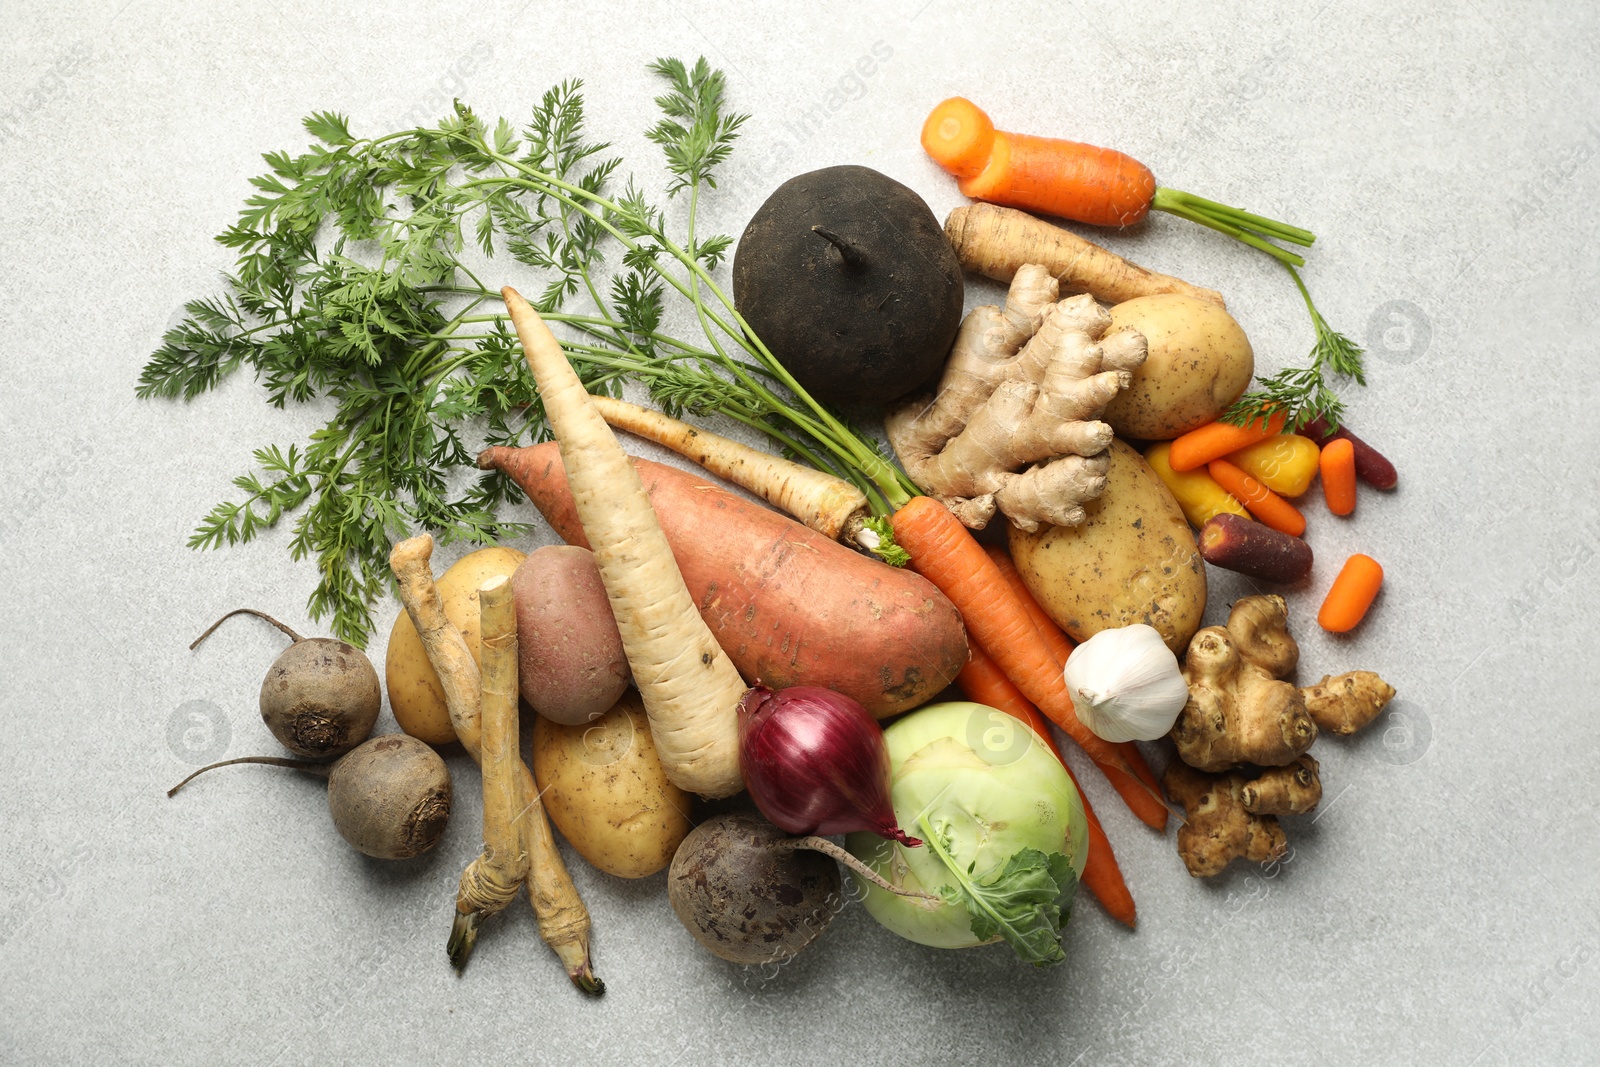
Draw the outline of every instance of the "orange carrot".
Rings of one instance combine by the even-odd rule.
[[[1136,925],[1135,905],[1109,841],[1084,789],[1064,760],[1051,732],[1039,712],[981,649],[974,649],[970,660],[958,676],[956,684],[969,699],[1003,711],[1025,721],[1049,746],[1073,781],[1082,800],[1088,834],[1088,854],[1081,880],[1111,916],[1131,928]]]
[[[985,545],[984,549],[1032,620],[1038,633],[1048,646],[1056,662],[1058,674],[1062,671],[1075,646],[1073,642],[1036,601],[1008,553],[998,545]],[[1118,768],[1102,768],[1107,778],[1120,794],[1151,792],[1158,797],[1164,796],[1158,779],[1148,765],[1141,752],[1132,741],[1116,745],[1133,772],[1133,781]]]
[[[999,545],[984,545],[984,549],[1029,615],[1040,635],[1045,641],[1059,665],[1063,668],[1075,645],[1072,641],[1038,604],[1006,550]]]
[[[1306,524],[1303,515],[1292,505],[1227,460],[1216,459],[1206,465],[1211,478],[1243,503],[1253,516],[1265,525],[1290,536],[1299,537],[1304,533]]]
[[[1310,231],[1158,184],[1148,167],[1124,153],[1068,140],[997,131],[988,116],[970,101],[957,97],[942,101],[927,117],[920,136],[924,148],[945,170],[957,178],[962,192],[972,198],[1095,225],[1121,227],[1136,224],[1152,210],[1164,211],[1208,227],[1273,256],[1290,267],[1304,265],[1303,257],[1273,243],[1274,239],[1309,248],[1316,238]]]
[[[1348,632],[1361,622],[1379,592],[1383,579],[1383,568],[1371,557],[1358,553],[1349,557],[1330,588],[1318,613],[1318,623],[1325,630],[1336,633]]]
[[[973,198],[1054,215],[1094,225],[1121,227],[1140,222],[1150,210],[1156,190],[1155,178],[1147,167],[1121,152],[1070,141],[996,131],[987,115],[964,98],[953,98],[938,105],[924,122],[922,145],[939,164],[958,178],[962,193]]]
[[[1356,466],[1354,445],[1347,439],[1334,439],[1322,451],[1320,457],[1320,469],[1324,495],[1329,511],[1336,515],[1343,516],[1351,514],[1356,506]]]
[[[955,684],[968,699],[1008,713],[1026,722],[1064,764],[1061,751],[1045,719],[1006,676],[992,658],[980,649],[973,649],[968,661],[956,678]]]
[[[890,517],[897,542],[912,556],[911,566],[941,590],[960,610],[970,638],[999,663],[1008,678],[1052,721],[1058,725],[1100,766],[1134,774],[1121,750],[1091,733],[1078,719],[1054,656],[996,567],[968,531],[940,501],[918,495]],[[1158,796],[1141,789],[1121,794],[1143,822],[1162,830],[1168,811]]]
[[[1197,428],[1174,439],[1166,459],[1172,470],[1180,472],[1193,470],[1222,457],[1280,433],[1285,421],[1284,413],[1280,412],[1265,421],[1257,419],[1246,426],[1238,426],[1221,422],[1214,422]]]

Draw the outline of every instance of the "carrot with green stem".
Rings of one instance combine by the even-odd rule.
[[[514,288],[506,287],[501,292],[539,391],[546,418],[558,443],[572,498],[608,596],[634,680],[650,720],[652,736],[668,777],[681,789],[711,797],[725,797],[742,790],[737,709],[748,687],[701,617],[687,589],[637,471],[596,408],[547,325]]]
[[[1310,248],[1316,236],[1303,228],[1160,185],[1148,167],[1122,152],[1077,142],[996,130],[988,115],[965,98],[954,97],[933,108],[920,134],[925,151],[957,180],[962,193],[975,199],[1104,227],[1126,227],[1140,222],[1155,209],[1209,228],[1273,257],[1289,272],[1306,305],[1317,336],[1309,369],[1284,371],[1265,380],[1262,390],[1244,395],[1223,417],[1230,422],[1246,422],[1264,406],[1289,414],[1292,429],[1313,418],[1326,418],[1336,424],[1343,406],[1326,384],[1327,371],[1363,383],[1359,346],[1332,329],[1314,305],[1296,269],[1306,262],[1282,243]]]
[[[957,678],[957,685],[970,700],[996,708],[1023,720],[1050,748],[1072,779],[1081,799],[1088,829],[1088,856],[1081,880],[1111,916],[1131,928],[1136,924],[1135,905],[1103,827],[1094,812],[1087,794],[1065,760],[1043,717],[989,657],[979,649],[973,649],[972,657]]]

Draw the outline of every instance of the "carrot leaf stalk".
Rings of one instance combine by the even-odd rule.
[[[1366,385],[1361,347],[1341,333],[1332,329],[1314,305],[1307,289],[1293,265],[1285,263],[1310,313],[1316,334],[1308,367],[1283,369],[1259,382],[1260,388],[1244,393],[1221,415],[1221,421],[1244,426],[1266,414],[1282,413],[1286,415],[1285,432],[1293,433],[1308,423],[1317,422],[1336,430],[1344,413],[1344,403],[1330,386],[1330,378],[1352,379],[1359,385]]]

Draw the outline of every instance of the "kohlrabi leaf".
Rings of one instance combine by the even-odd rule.
[[[1067,920],[1077,881],[1069,858],[1059,853],[1046,854],[1035,848],[1025,848],[1012,855],[1003,868],[983,878],[975,878],[971,865],[965,873],[954,870],[958,885],[941,887],[939,894],[948,905],[965,907],[969,914],[972,932],[981,942],[999,936],[1009,944],[1022,960],[1040,966],[1062,962],[1065,958],[1058,933]]]

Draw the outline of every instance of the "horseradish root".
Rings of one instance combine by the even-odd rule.
[[[460,633],[445,616],[429,563],[433,546],[431,535],[423,534],[396,544],[389,559],[401,600],[415,625],[429,660],[438,675],[459,740],[472,757],[481,762],[482,677]],[[604,984],[593,974],[588,945],[590,917],[557,850],[531,772],[519,757],[514,766],[526,807],[522,814],[522,831],[529,856],[528,891],[542,937],[561,960],[571,981],[581,990],[594,996],[604,992]]]
[[[527,877],[529,866],[519,819],[523,807],[516,768],[519,761],[517,633],[510,580],[502,575],[490,579],[480,590],[481,632],[481,695],[479,756],[483,788],[483,850],[462,873],[456,904],[456,913],[446,951],[457,970],[464,969],[476,942],[479,924],[511,902]]]

